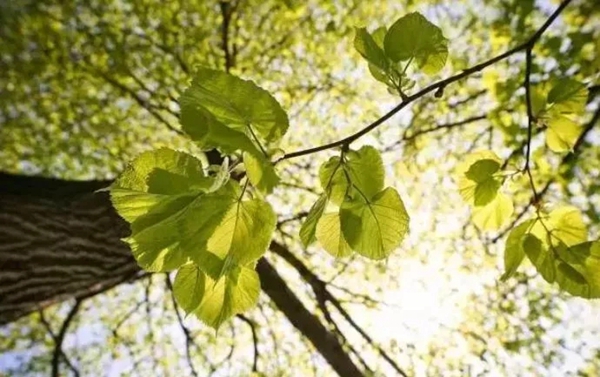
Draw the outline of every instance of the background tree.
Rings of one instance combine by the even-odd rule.
[[[598,235],[598,201],[597,88],[600,48],[599,10],[594,1],[573,1],[557,4],[528,1],[404,2],[295,2],[242,0],[229,2],[73,2],[69,3],[1,2],[0,139],[0,232],[0,317],[3,327],[1,366],[8,374],[20,374],[245,375],[255,372],[270,375],[374,374],[471,375],[519,371],[537,374],[593,373],[598,364],[597,304],[572,298],[542,280],[532,266],[521,268],[514,278],[500,283],[504,245],[509,231],[540,208],[571,204],[582,210],[592,240]],[[116,215],[103,189],[139,152],[163,146],[198,154],[198,147],[182,135],[179,123],[179,98],[200,64],[251,79],[272,93],[288,112],[292,124],[281,148],[288,153],[337,141],[362,129],[403,100],[370,77],[366,64],[353,47],[353,25],[367,25],[370,32],[416,9],[440,27],[449,42],[449,59],[443,70],[431,77],[409,70],[416,83],[400,113],[351,145],[370,144],[382,151],[388,183],[399,190],[412,217],[410,237],[383,263],[356,257],[332,259],[317,244],[304,249],[298,237],[300,225],[319,192],[317,174],[320,164],[340,152],[334,149],[284,161],[277,167],[282,183],[269,198],[278,215],[277,232],[268,254],[257,265],[263,291],[257,308],[238,316],[215,332],[179,311],[172,295],[172,276],[142,273],[121,238],[128,234],[128,225]],[[516,208],[508,224],[497,231],[483,231],[470,220],[468,205],[459,198],[457,168],[469,153],[481,149],[495,150],[502,166],[515,172],[505,183]],[[568,151],[556,153],[544,143],[548,130],[531,125],[526,89],[564,77],[583,82],[589,94],[576,137]],[[522,47],[480,71],[467,69],[516,47]],[[537,34],[555,12],[557,19],[541,34]],[[414,95],[431,84],[438,85],[425,95]],[[439,81],[465,72],[461,81]],[[218,161],[221,156],[209,152],[209,160]]]

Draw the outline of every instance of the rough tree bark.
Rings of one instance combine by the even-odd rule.
[[[143,274],[132,257],[127,245],[119,240],[128,234],[128,224],[115,213],[109,200],[108,192],[95,192],[110,185],[110,181],[71,181],[0,173],[0,325],[11,322],[34,311],[66,299],[87,297],[101,293],[119,284],[133,280]],[[263,258],[257,268],[263,290],[297,329],[305,335],[340,376],[362,376],[363,374],[344,350],[338,339],[323,325],[319,319],[308,311],[269,262]]]

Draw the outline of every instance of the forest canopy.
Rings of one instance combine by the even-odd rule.
[[[224,1],[41,1],[0,1],[0,350],[0,375],[264,376],[597,375],[600,371],[600,241],[600,120],[600,7],[595,0],[333,1],[234,0]]]

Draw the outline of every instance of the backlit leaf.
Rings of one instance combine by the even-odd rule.
[[[273,166],[270,161],[263,157],[257,157],[255,155],[245,152],[243,156],[245,166],[248,178],[254,187],[267,194],[271,193],[278,184],[279,182],[279,178]]]
[[[313,205],[310,210],[300,230],[300,237],[304,247],[308,247],[312,243],[315,241],[315,233],[317,224],[322,216],[327,204],[328,200],[328,196],[324,194],[319,197],[319,198]]]
[[[344,257],[351,254],[352,250],[345,239],[341,229],[340,215],[337,213],[328,213],[323,215],[318,221],[315,233],[318,240],[324,249],[329,253],[335,257]]]
[[[226,72],[199,67],[190,86],[181,96],[180,103],[182,110],[182,125],[185,131],[191,135],[218,134],[224,131],[223,126],[250,136],[252,129],[266,144],[278,141],[287,131],[289,124],[286,113],[275,99],[266,91],[250,81],[243,80]],[[194,117],[184,116],[184,113],[197,115]],[[193,119],[194,123],[189,122]]]
[[[241,313],[255,306],[259,297],[260,289],[260,283],[258,275],[253,269],[246,267],[235,267],[227,273],[227,275],[215,281],[207,275],[204,295],[199,306],[194,312],[195,315],[208,325],[217,329],[227,320],[236,314]]]
[[[368,201],[360,200],[347,201],[342,204],[340,211],[341,226],[344,237],[353,250],[370,259],[384,259],[401,243],[408,231],[409,225],[409,217],[402,201],[396,190],[388,187]]]
[[[448,54],[447,40],[443,35],[441,30],[419,13],[410,13],[405,16],[397,20],[389,29],[384,40],[384,47],[386,55],[395,62],[408,60],[412,58],[423,71],[428,74],[436,73],[444,67]]]
[[[173,294],[179,306],[187,313],[193,312],[200,304],[204,295],[205,285],[205,275],[194,263],[188,263],[179,269],[173,284]]]
[[[492,201],[484,206],[474,207],[472,213],[472,219],[474,224],[479,228],[483,230],[496,230],[507,224],[514,210],[513,203],[511,199],[506,195],[499,192]]]

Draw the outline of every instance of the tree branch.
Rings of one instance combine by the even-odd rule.
[[[191,352],[191,347],[193,344],[196,349],[200,348],[198,347],[193,338],[189,329],[185,325],[182,317],[179,311],[179,306],[176,301],[174,296],[172,283],[170,278],[168,274],[165,274],[165,282],[168,290],[170,291],[173,308],[174,312],[175,310],[177,320],[186,340],[186,356],[189,368],[193,376],[197,377],[198,375],[193,363]]]
[[[538,40],[545,31],[555,20],[563,10],[572,0],[564,0],[551,16],[547,20],[534,35],[525,42],[495,57],[476,65],[448,78],[441,80],[426,87],[414,94],[407,97],[395,107],[375,121],[357,132],[343,139],[316,147],[289,153],[280,158],[276,163],[281,161],[315,153],[349,144],[380,126],[411,103],[419,99],[429,93],[443,88],[452,83],[456,82],[484,69],[517,53],[527,49]]]
[[[344,350],[342,346],[334,335],[324,327],[317,317],[310,313],[295,294],[290,290],[274,268],[266,259],[262,258],[257,265],[257,270],[260,276],[262,289],[273,300],[276,305],[288,318],[293,325],[308,338],[311,343],[321,354],[338,374],[345,377],[363,376],[363,374]]]
[[[258,337],[256,329],[257,325],[254,321],[247,317],[241,314],[238,314],[237,317],[244,322],[250,327],[252,335],[254,351],[253,358],[253,363],[252,372],[258,373],[258,361],[259,357],[258,342]]]
[[[65,336],[68,330],[69,325],[77,313],[79,309],[80,305],[82,301],[78,298],[75,303],[71,309],[68,313],[62,325],[58,334],[55,339],[55,346],[52,358],[52,371],[51,375],[54,377],[60,377],[60,356],[65,354],[62,349],[62,345]],[[78,377],[79,374],[77,370],[73,368],[73,370]]]

